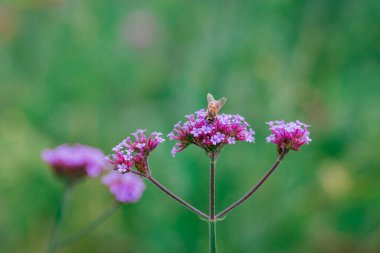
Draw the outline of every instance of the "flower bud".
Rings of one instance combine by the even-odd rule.
[[[49,164],[56,174],[62,178],[70,180],[75,180],[86,176],[95,177],[101,174],[105,166],[103,159],[104,155],[102,151],[98,149],[80,144],[76,144],[71,146],[67,144],[64,144],[53,149],[47,149],[42,151],[42,159],[48,164]]]

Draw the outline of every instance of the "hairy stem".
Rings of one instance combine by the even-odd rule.
[[[237,201],[228,207],[223,211],[216,215],[216,219],[220,219],[221,218],[234,209],[238,206],[245,202],[251,195],[257,191],[260,187],[269,177],[276,169],[282,161],[285,156],[287,153],[287,151],[283,151],[278,157],[276,161],[269,170],[254,187],[241,198]]]
[[[211,155],[210,170],[210,208],[210,217],[211,221],[214,221],[215,217],[215,170],[216,160],[214,156],[215,155]]]
[[[148,179],[156,186],[167,195],[181,204],[196,214],[202,217],[207,220],[209,220],[209,216],[208,216],[202,212],[185,201],[173,193],[164,186],[157,180],[151,175],[149,173],[149,175],[145,177]]]
[[[209,237],[210,249],[210,253],[216,253],[216,231],[215,210],[215,178],[216,160],[217,156],[216,153],[211,153],[210,158],[210,208],[210,212],[209,217],[210,215],[209,230]]]
[[[131,170],[130,172],[134,174],[138,175],[145,178],[147,176],[135,170]]]
[[[216,222],[214,221],[210,221],[209,224],[209,233],[210,249],[210,253],[216,253]]]
[[[68,197],[72,188],[74,183],[72,182],[66,182],[64,188],[61,199],[56,211],[55,220],[52,228],[50,234],[45,253],[49,253],[54,251],[57,234],[62,220],[64,210],[66,205],[67,205]]]
[[[98,217],[83,228],[74,234],[59,241],[55,243],[54,247],[62,247],[71,244],[85,236],[94,230],[105,221],[121,206],[119,202],[114,202],[114,204],[99,215]]]

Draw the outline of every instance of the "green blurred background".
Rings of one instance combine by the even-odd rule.
[[[255,197],[218,223],[218,244],[220,252],[380,252],[380,188],[379,184],[380,102],[380,4],[379,0],[235,1],[185,1],[163,0],[156,1],[86,0],[1,0],[0,8],[0,252],[42,252],[45,247],[62,192],[63,186],[40,159],[40,150],[64,143],[81,143],[98,147],[107,152],[124,137],[139,128],[169,133],[176,122],[205,105],[207,92],[229,98],[223,112],[243,114],[256,130],[256,144],[240,144],[226,147],[219,158],[217,172],[217,210],[221,210],[246,192],[265,172],[275,159],[275,147],[264,142],[269,133],[264,122],[275,119],[300,120],[311,124],[312,143],[291,154]],[[149,184],[141,201],[134,205],[126,205],[94,232],[57,252],[208,252],[208,233],[206,224]],[[152,154],[150,160],[154,175],[175,192],[202,210],[207,211],[208,197],[208,160],[202,151],[192,146],[172,159],[170,153],[173,142],[167,141]],[[112,196],[98,179],[87,179],[75,188],[65,214],[61,234],[66,235],[79,229],[93,219],[113,202]]]

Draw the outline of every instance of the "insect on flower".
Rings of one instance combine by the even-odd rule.
[[[218,100],[215,100],[212,94],[208,93],[207,96],[207,103],[208,101],[206,116],[205,118],[209,124],[210,123],[215,122],[217,116],[219,111],[223,107],[227,100],[225,97],[222,98]]]

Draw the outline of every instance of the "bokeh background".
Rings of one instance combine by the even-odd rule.
[[[380,4],[379,0],[231,1],[185,1],[163,0],[156,1],[84,0],[1,0],[0,8],[0,252],[43,252],[64,186],[40,159],[40,150],[64,143],[81,143],[101,148],[106,153],[125,136],[139,128],[169,133],[176,122],[206,105],[206,92],[229,98],[223,112],[242,114],[256,131],[256,144],[240,144],[226,147],[219,158],[217,172],[217,210],[221,210],[243,194],[262,176],[275,159],[275,147],[264,142],[269,133],[264,122],[275,119],[300,120],[311,124],[312,143],[291,154],[255,197],[218,224],[218,244],[220,252],[380,252],[380,188],[379,184],[380,102]],[[124,206],[95,231],[70,246],[62,248],[56,252],[208,252],[208,225],[148,184],[145,194],[138,204]],[[207,211],[208,197],[208,160],[202,151],[192,146],[173,159],[169,153],[173,142],[167,141],[151,155],[150,161],[154,175],[175,192],[202,210]],[[113,203],[113,197],[98,179],[87,179],[76,186],[66,211],[60,235],[67,235],[81,228]]]

